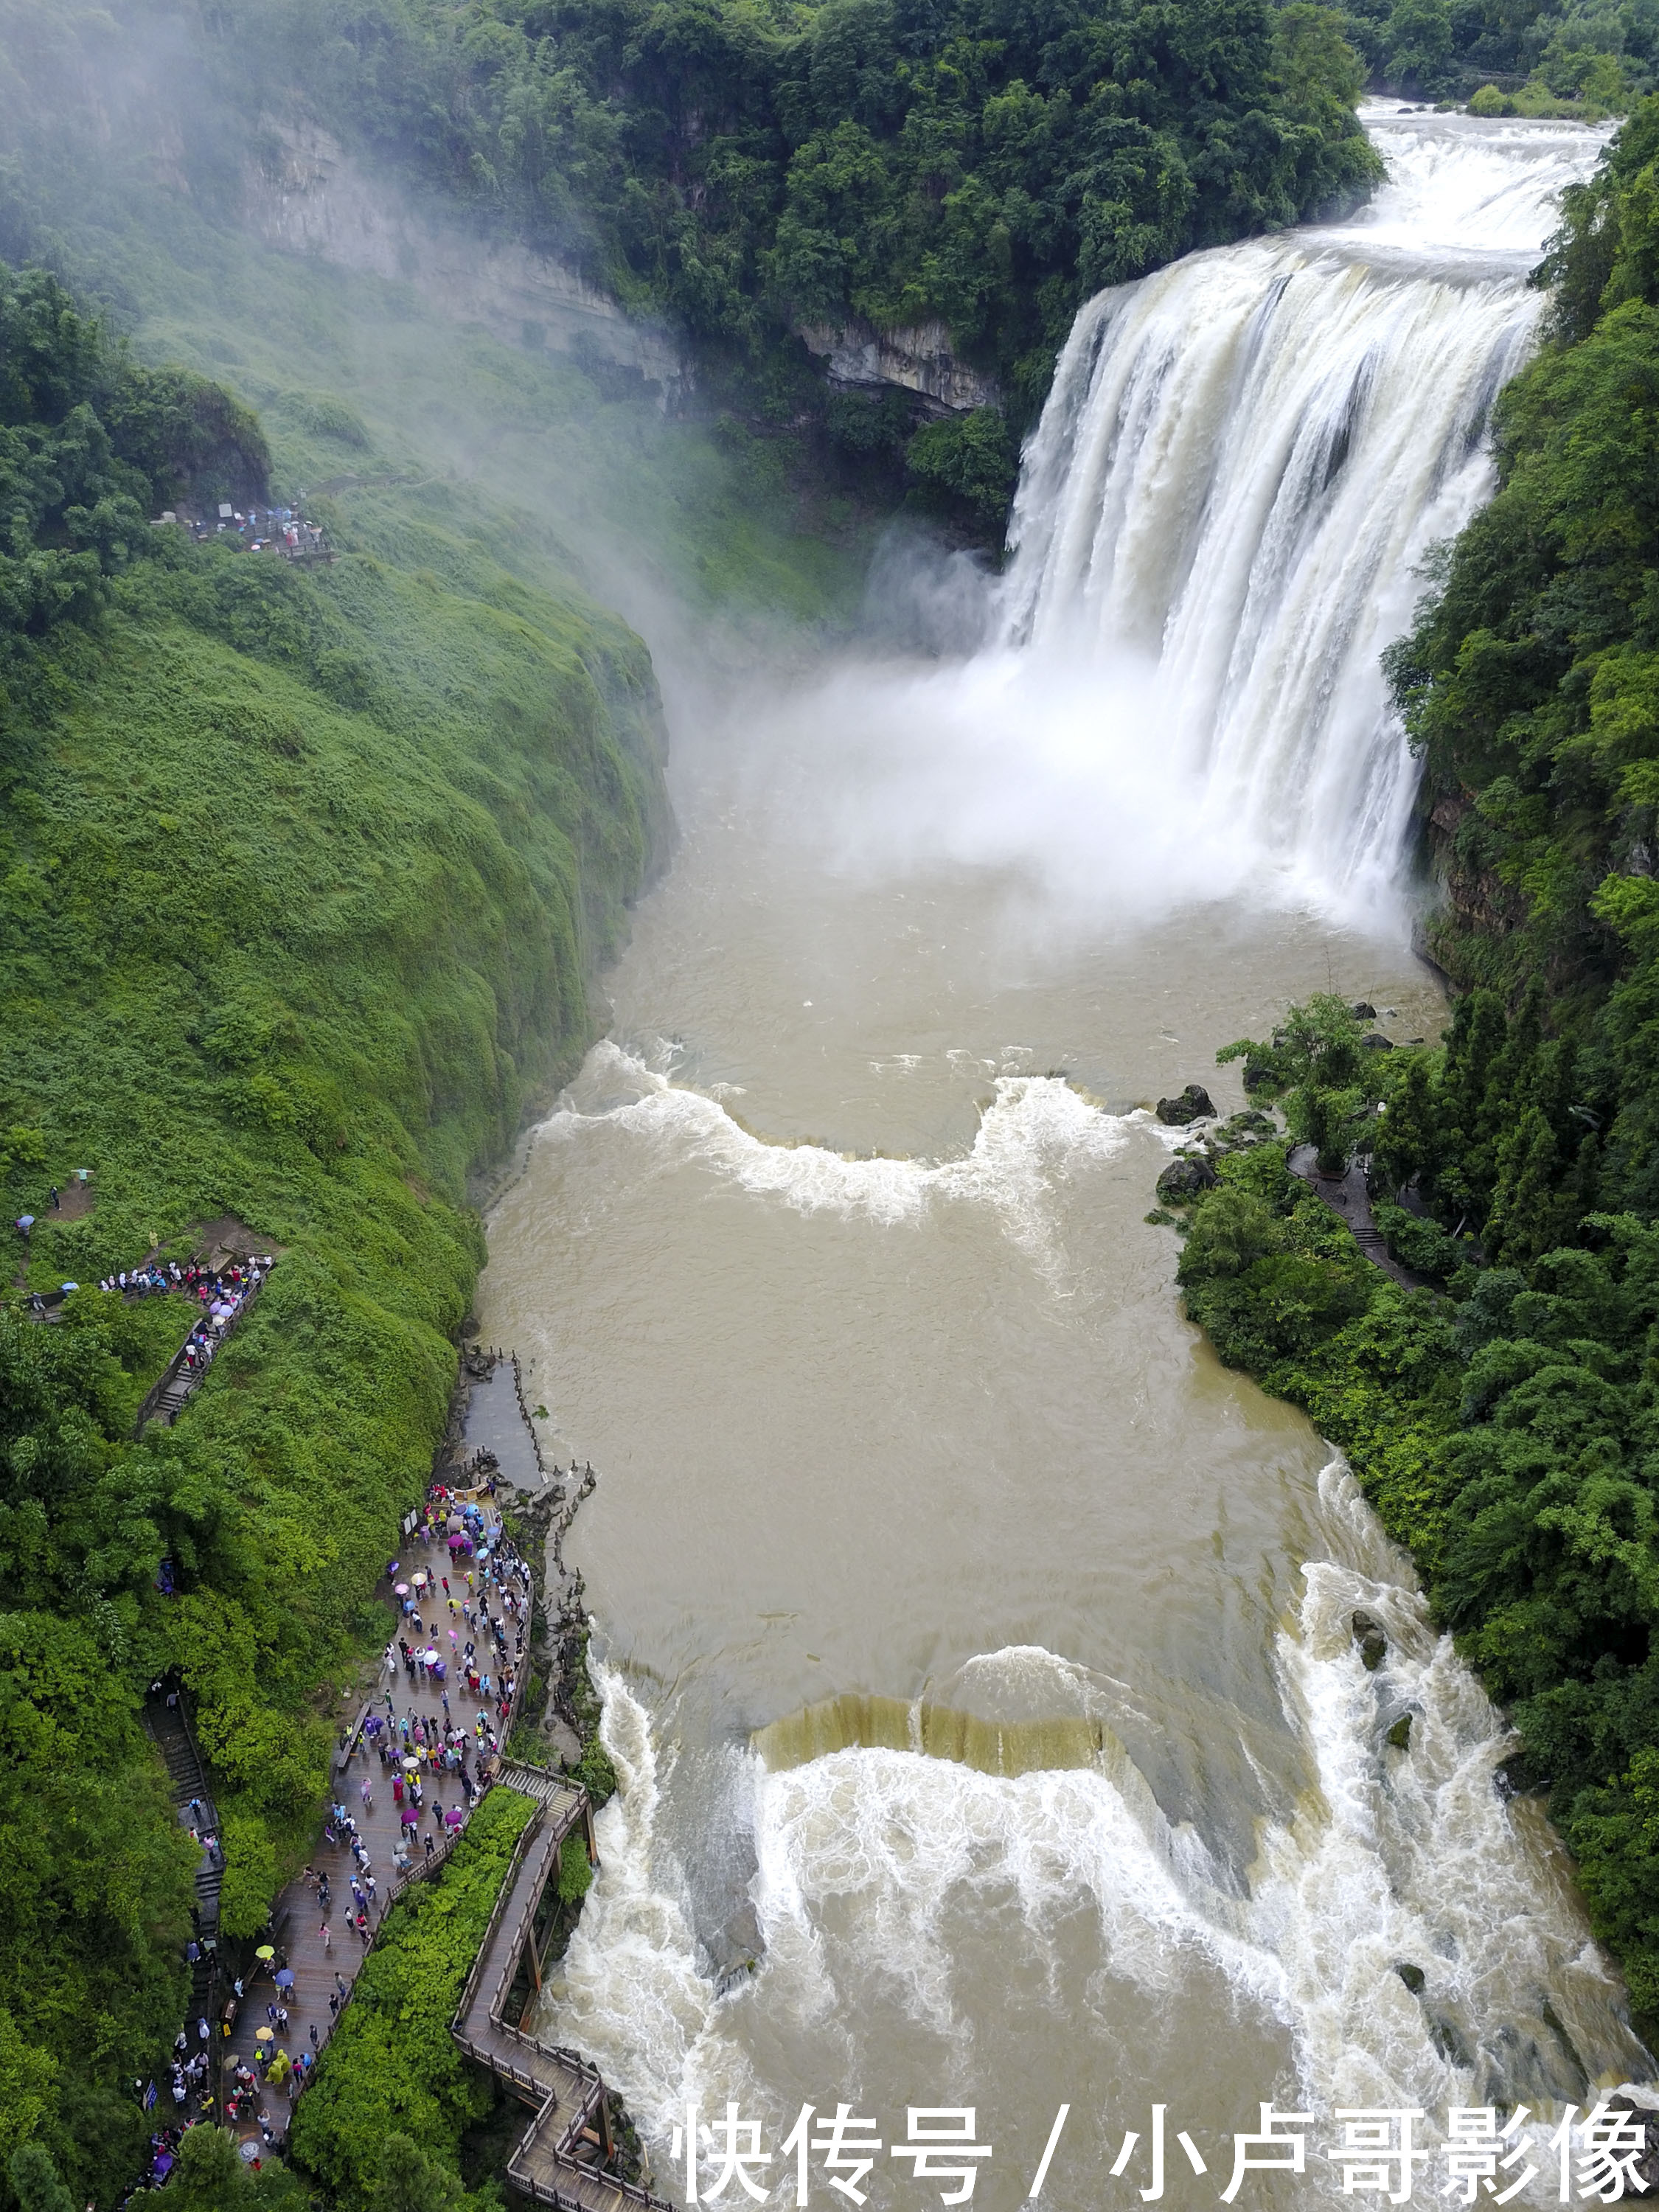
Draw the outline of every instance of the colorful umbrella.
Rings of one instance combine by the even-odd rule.
[[[263,2043],[271,2041],[275,2033],[270,2025],[263,2025],[256,2030],[255,2040]]]
[[[268,1962],[274,1959],[275,1954],[274,1947],[265,1946],[258,1948],[254,1955],[261,1960]]]
[[[405,1756],[403,1763],[405,1772],[411,1772],[417,1770],[421,1763],[419,1759],[413,1756]]]
[[[394,1585],[395,1594],[401,1597],[407,1596],[410,1593],[410,1585],[405,1583],[399,1583]]]
[[[295,1977],[291,1969],[283,1969],[277,1972],[275,1977],[275,1980],[277,1985],[285,1989],[294,1986]]]
[[[428,1648],[423,1654],[425,1662],[429,1666],[435,1664],[438,1661],[439,1655],[435,1648]]]
[[[414,1585],[417,1589],[425,1588],[428,1581],[428,1575],[423,1571],[417,1571],[413,1577]]]

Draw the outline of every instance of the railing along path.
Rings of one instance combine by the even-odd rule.
[[[580,1825],[592,1828],[586,1792],[540,1771],[503,1761],[499,1781],[538,1798],[538,1808],[518,1840],[493,1913],[450,2029],[459,2047],[538,2108],[507,2166],[507,2179],[518,2190],[563,2212],[622,2212],[624,2206],[669,2212],[665,2202],[636,2184],[597,2169],[611,2148],[605,2088],[597,2069],[507,2021],[504,2013],[527,1944],[539,1983],[533,1923],[547,1884],[556,1878],[565,1839]]]

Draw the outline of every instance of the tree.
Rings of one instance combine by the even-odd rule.
[[[1416,95],[1435,96],[1443,87],[1454,43],[1450,0],[1395,0],[1385,28],[1386,57],[1385,71],[1389,80],[1402,90]]]
[[[1291,1006],[1269,1044],[1239,1039],[1217,1054],[1218,1064],[1244,1058],[1253,1089],[1267,1096],[1284,1095],[1290,1132],[1297,1141],[1314,1143],[1322,1170],[1334,1173],[1345,1167],[1366,1125],[1371,1077],[1359,1022],[1346,1002],[1332,994],[1317,994],[1304,1005]]]
[[[392,2133],[386,2140],[379,2179],[368,2198],[368,2212],[459,2212],[469,2202],[468,2194],[458,2176],[439,2160],[432,2158],[407,2134]]]
[[[1392,1190],[1398,1190],[1419,1176],[1431,1182],[1437,1151],[1437,1108],[1431,1090],[1427,1056],[1419,1051],[1407,1054],[1403,1078],[1394,1085],[1377,1123],[1374,1148],[1376,1168],[1382,1181]]]
[[[187,2130],[180,2142],[175,2169],[168,2181],[168,2197],[179,2212],[227,2212],[233,2201],[248,2194],[250,2177],[234,2137],[224,2128],[203,2124]]]
[[[9,2161],[8,2174],[21,2212],[76,2212],[73,2198],[59,2176],[56,2166],[42,2143],[29,2141],[18,2148]]]

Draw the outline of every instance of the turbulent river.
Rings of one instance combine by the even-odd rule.
[[[800,2106],[848,2103],[902,2142],[908,2106],[975,2107],[988,2212],[1025,2198],[1061,2101],[1070,2104],[1041,2198],[1066,2212],[1142,2201],[1155,2105],[1169,2107],[1164,2202],[1212,2204],[1261,2100],[1316,2112],[1306,2176],[1251,2174],[1241,2203],[1334,2202],[1334,2106],[1424,2107],[1558,2100],[1649,2071],[1544,1822],[1494,1785],[1506,1735],[1328,1449],[1303,1419],[1222,1370],[1177,1310],[1171,1234],[1143,1221],[1172,1139],[1144,1107],[1193,1078],[1237,1103],[1213,1052],[1315,988],[1369,998],[1396,1040],[1435,1035],[1442,1002],[1406,945],[1410,763],[1376,665],[1423,586],[1413,571],[1490,489],[1484,439],[1494,392],[1526,356],[1541,302],[1524,284],[1564,183],[1589,172],[1600,140],[1575,127],[1376,115],[1391,182],[1354,222],[1196,256],[1083,309],[1025,463],[1012,562],[970,653],[925,665],[853,658],[799,682],[668,683],[682,844],[611,982],[616,1018],[491,1216],[484,1334],[521,1348],[556,1452],[603,1470],[569,1549],[586,1573],[621,1792],[599,1820],[602,1867],[544,2021],[620,2085],[672,2191],[672,2131],[688,2104],[760,2123],[773,2203],[796,2201],[783,2141]],[[939,2201],[884,2150],[862,2187],[884,2208]],[[1368,1674],[1349,1629],[1356,1608],[1384,1624],[1387,1659]]]

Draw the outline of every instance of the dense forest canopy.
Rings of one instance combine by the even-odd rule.
[[[0,270],[0,660],[8,632],[38,635],[60,620],[88,616],[101,603],[106,579],[143,545],[153,514],[185,493],[216,501],[222,494],[245,501],[263,491],[270,459],[256,422],[222,389],[180,370],[145,370],[110,343],[98,322],[84,315],[50,273]]]
[[[659,309],[758,386],[760,398],[787,416],[800,355],[781,343],[787,330],[860,317],[884,328],[942,319],[963,356],[1000,374],[1018,422],[1041,400],[1055,352],[1082,298],[1187,250],[1307,215],[1363,192],[1379,168],[1351,112],[1360,76],[1329,12],[1301,1],[1278,11],[1254,0],[835,0],[818,8],[732,0],[375,0],[344,10],[325,0],[264,0],[236,18],[222,6],[228,39],[259,40],[272,87],[297,85],[349,143],[369,146],[508,220],[532,242],[571,254],[629,303]]]

